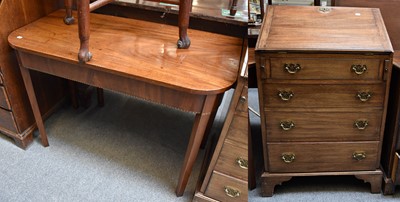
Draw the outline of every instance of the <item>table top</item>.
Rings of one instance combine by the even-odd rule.
[[[188,34],[191,40],[191,45],[189,49],[178,49],[176,44],[178,37],[178,27],[150,22],[90,13],[90,50],[94,57],[85,64],[79,64],[77,57],[79,47],[78,28],[77,24],[67,25],[63,24],[64,10],[59,10],[11,33],[8,38],[10,45],[15,49],[62,61],[79,65],[86,68],[90,68],[174,89],[195,94],[215,94],[223,92],[232,86],[236,80],[241,60],[241,55],[243,39],[201,31],[189,29]]]
[[[274,50],[281,51],[301,51],[350,52],[375,52],[388,53],[393,51],[386,29],[379,10],[375,8],[334,7],[304,6],[268,6],[268,11],[262,26],[256,47],[256,51],[270,51]]]

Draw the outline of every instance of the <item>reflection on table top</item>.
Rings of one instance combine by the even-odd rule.
[[[238,11],[234,17],[222,16],[222,10],[228,10],[229,12],[231,0],[193,0],[193,3],[191,16],[192,16],[209,20],[213,20],[223,22],[234,24],[238,24],[246,26],[248,21],[248,7],[247,0],[238,0],[237,5],[237,11]],[[176,12],[179,6],[174,6],[152,1],[146,0],[116,0],[115,4],[126,6],[139,7],[144,9],[165,11],[168,12]]]

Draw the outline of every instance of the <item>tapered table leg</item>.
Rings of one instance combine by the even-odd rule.
[[[186,152],[183,165],[181,170],[179,179],[178,184],[176,188],[176,196],[182,196],[184,192],[186,186],[200,147],[207,126],[214,106],[218,98],[218,95],[208,95],[205,100],[201,113],[196,114],[195,119],[190,138]]]
[[[49,145],[43,122],[43,120],[40,111],[37,101],[32,82],[29,70],[22,65],[18,55],[18,58],[20,69],[22,76],[27,92],[28,96],[33,112],[34,116],[40,135],[42,145],[46,147],[49,146]]]

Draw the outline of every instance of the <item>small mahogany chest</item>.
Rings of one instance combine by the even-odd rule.
[[[393,50],[383,21],[379,9],[363,8],[289,6],[269,6],[261,29],[256,48],[257,77],[261,118],[262,135],[264,158],[264,172],[262,176],[262,188],[264,196],[273,196],[274,186],[295,176],[340,175],[353,175],[371,184],[371,192],[379,193],[381,189],[382,175],[380,168],[380,159],[392,65]]]

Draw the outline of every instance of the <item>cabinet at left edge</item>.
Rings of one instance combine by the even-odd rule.
[[[0,59],[0,134],[10,137],[14,140],[16,145],[22,148],[26,148],[32,141],[33,132],[36,126],[24,86],[15,53],[8,44],[7,37],[12,31],[37,19],[61,7],[63,2],[58,0],[2,0],[0,3]],[[41,112],[43,115],[48,116],[64,98],[66,86],[64,80],[33,71],[32,78],[34,81]],[[63,23],[62,18],[59,23]]]

